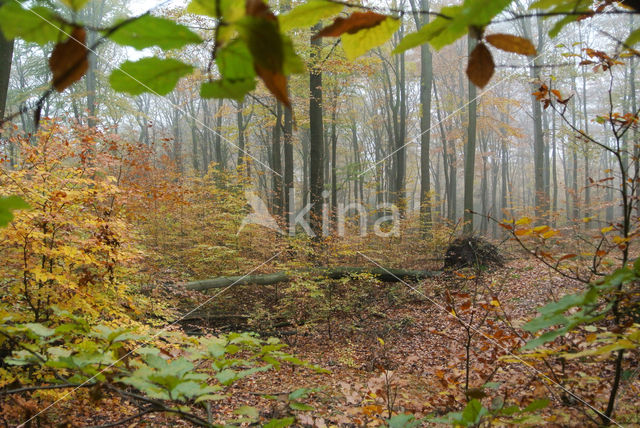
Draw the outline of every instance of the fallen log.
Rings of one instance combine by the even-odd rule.
[[[373,275],[382,282],[414,281],[439,275],[441,272],[435,271],[411,270],[357,267],[337,267],[333,268],[319,268],[304,272],[306,273],[310,272],[319,279],[328,278],[333,279],[337,279],[352,275],[363,274],[369,274]],[[237,276],[220,277],[190,282],[183,284],[184,287],[191,290],[201,291],[228,287],[234,285],[270,285],[289,281],[295,276],[284,272],[276,272],[278,273]]]

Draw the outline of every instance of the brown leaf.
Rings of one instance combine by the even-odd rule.
[[[353,34],[363,29],[374,27],[378,25],[387,18],[387,16],[370,11],[365,12],[354,12],[348,18],[337,17],[331,25],[320,30],[317,34],[312,37],[315,39],[321,37],[339,37],[344,33]]]
[[[535,47],[530,40],[521,37],[508,34],[499,33],[485,36],[486,41],[495,47],[502,50],[523,55],[535,55],[536,51]]]
[[[53,79],[52,86],[59,92],[61,92],[74,83],[82,78],[88,69],[88,62],[87,57],[88,51],[86,45],[86,31],[80,27],[75,27],[69,39],[56,45],[49,60],[49,66],[53,75]]]
[[[266,19],[273,21],[277,21],[276,17],[270,9],[268,5],[262,0],[246,0],[245,9],[246,15],[251,16],[258,17]]]
[[[283,73],[260,66],[256,64],[255,67],[256,72],[262,80],[269,91],[281,102],[290,109],[291,105],[289,98],[287,88],[287,78]]]
[[[491,53],[483,43],[479,43],[470,54],[468,66],[466,72],[470,81],[480,88],[483,88],[490,80],[494,72],[494,68],[495,68]]]

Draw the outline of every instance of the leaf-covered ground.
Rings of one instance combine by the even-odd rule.
[[[257,408],[264,420],[295,415],[300,426],[380,426],[389,413],[414,413],[418,418],[463,409],[467,399],[465,395],[467,326],[470,325],[468,398],[481,398],[486,407],[496,400],[524,407],[536,399],[549,398],[551,402],[548,408],[524,421],[529,425],[576,426],[595,425],[580,400],[604,406],[612,371],[605,363],[575,365],[557,358],[524,360],[511,354],[524,343],[518,336],[527,337],[518,327],[535,314],[535,309],[551,299],[572,291],[577,287],[533,262],[514,258],[503,268],[483,272],[457,271],[417,284],[362,284],[369,292],[357,296],[358,304],[341,305],[350,298],[339,292],[339,286],[347,287],[345,293],[358,292],[358,280],[337,284],[335,302],[318,317],[309,316],[305,323],[272,314],[287,310],[286,300],[292,292],[282,285],[261,288],[259,293],[251,286],[237,287],[210,301],[194,317],[180,324],[181,328],[196,334],[210,334],[246,329],[278,335],[296,356],[330,370],[330,374],[318,374],[298,367],[284,366],[278,371],[255,375],[232,386],[232,399],[212,403],[209,409],[211,418],[217,423],[236,418],[232,411],[244,405]],[[137,411],[110,396],[96,396],[92,390],[81,389],[49,411],[66,417],[69,425],[102,425]],[[618,406],[621,423],[631,426],[638,423],[638,400],[639,384],[638,379],[623,383]],[[167,288],[163,291],[180,302],[179,312],[209,300],[210,295]],[[132,422],[132,426],[187,426],[182,422],[157,413]],[[314,408],[309,411],[292,411],[288,394],[301,388],[311,389],[307,397],[299,401]],[[44,402],[16,397],[21,403],[6,403],[5,410],[31,407],[36,413]],[[568,350],[589,342],[582,334],[564,339]],[[318,303],[294,300],[302,314],[306,303],[318,311]],[[626,367],[637,367],[638,356],[630,353]],[[571,390],[576,396],[569,395],[559,385]],[[178,357],[181,349],[167,351]],[[202,313],[216,316],[205,320]]]
[[[325,318],[304,323],[266,315],[281,305],[287,294],[286,287],[267,287],[259,293],[251,286],[235,288],[206,304],[210,314],[221,314],[209,320],[195,318],[183,323],[182,328],[200,334],[214,334],[235,329],[251,329],[279,335],[293,354],[330,370],[330,374],[317,374],[298,367],[283,366],[279,371],[262,374],[241,381],[232,387],[232,399],[210,404],[209,413],[215,422],[238,418],[232,411],[243,405],[256,407],[265,419],[297,415],[297,424],[308,426],[379,426],[390,412],[415,414],[418,418],[463,409],[465,402],[466,325],[471,325],[468,397],[482,399],[486,407],[496,400],[524,407],[536,399],[548,398],[552,401],[546,409],[523,422],[530,425],[577,426],[596,425],[580,399],[603,406],[610,378],[606,362],[579,366],[557,358],[524,360],[510,354],[524,343],[517,336],[528,337],[517,327],[535,314],[535,308],[578,287],[532,261],[514,259],[504,268],[476,274],[468,271],[452,272],[416,285],[378,284],[364,298],[366,306],[360,312],[340,310],[337,302]],[[51,410],[55,414],[66,413],[71,427],[76,421],[99,426],[116,417],[121,418],[134,409],[111,397],[94,397],[91,390],[80,390]],[[619,422],[631,426],[638,425],[638,401],[639,381],[623,382],[618,406]],[[288,394],[303,387],[314,390],[302,402],[314,408],[310,411],[292,411]],[[180,426],[185,423],[156,414],[132,422],[132,426]],[[211,297],[195,293],[181,293],[180,301],[198,305]],[[584,344],[585,336],[576,335],[565,340],[568,350]],[[631,354],[626,367],[637,367],[637,355]],[[559,384],[576,394],[572,397]]]

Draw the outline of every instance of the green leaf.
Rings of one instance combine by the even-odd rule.
[[[274,419],[270,420],[267,424],[263,425],[263,428],[282,428],[287,427],[291,425],[295,422],[295,418],[293,417],[288,417],[286,418],[278,419]]]
[[[4,3],[0,9],[0,25],[5,38],[9,40],[16,38],[20,38],[28,42],[32,42],[43,45],[61,38],[61,29],[62,25],[58,22],[57,17],[53,11],[44,7],[34,7],[30,9],[24,9],[16,0],[12,0]]]
[[[448,21],[443,18],[439,17],[433,21],[422,27],[419,31],[407,34],[395,48],[392,52],[392,54],[398,54],[412,48],[428,42],[443,31],[448,24]]]
[[[437,50],[453,42],[464,35],[468,30],[466,26],[451,27],[452,21],[439,16],[429,23],[421,28],[417,37],[426,37],[426,40]],[[455,17],[460,15],[464,7],[459,6],[448,6],[441,9],[440,13],[446,16]],[[417,40],[413,37],[406,42],[408,44],[415,43]]]
[[[482,406],[481,401],[474,399],[469,402],[465,408],[462,413],[462,421],[469,425],[477,425],[480,421],[482,417],[488,414],[488,410]]]
[[[323,19],[328,18],[339,13],[344,9],[344,5],[324,0],[310,0],[292,9],[287,13],[279,16],[280,28],[284,32],[297,28],[306,27],[310,27],[316,24]]]
[[[307,397],[309,393],[313,391],[312,389],[306,388],[301,388],[292,392],[288,395],[289,400],[296,400],[305,397]]]
[[[442,7],[440,13],[453,19],[448,19],[439,17],[425,27],[429,27],[434,26],[433,31],[437,32],[430,41],[431,45],[438,50],[447,45],[452,43],[467,33],[470,27],[474,27],[483,28],[489,24],[493,18],[505,9],[511,2],[511,0],[491,0],[479,2],[475,0],[465,0],[462,6],[458,6]]]
[[[75,11],[78,11],[82,9],[87,4],[89,0],[59,0],[63,3],[70,8]]]
[[[557,21],[549,32],[548,35],[549,33],[550,38],[555,38],[566,25],[577,20],[580,17],[577,15],[568,15]]]
[[[220,11],[224,19],[228,23],[233,23],[245,16],[245,2],[236,0],[219,0]],[[188,6],[186,10],[189,13],[208,16],[217,18],[217,0],[193,0]]]
[[[566,0],[539,0],[534,2],[530,5],[528,9],[530,10],[539,9],[547,9],[558,5],[566,2]]]
[[[510,405],[512,406],[505,407],[500,410],[500,413],[505,415],[510,416],[512,415],[520,412],[520,408],[516,405]]]
[[[345,33],[341,35],[342,46],[348,59],[353,60],[370,50],[386,42],[401,25],[401,21],[392,17],[388,17],[375,26],[360,30],[353,34]]]
[[[236,371],[229,369],[225,369],[216,374],[216,377],[219,382],[223,385],[229,385],[238,379],[238,374]]]
[[[108,37],[118,44],[125,46],[131,46],[139,50],[154,46],[158,46],[162,49],[178,49],[190,44],[197,44],[202,42],[201,37],[188,28],[171,20],[150,15],[145,15],[123,26]]]
[[[625,45],[629,47],[633,47],[636,43],[640,42],[640,28],[638,28],[631,32],[631,33],[628,37],[625,42]]]
[[[225,355],[226,349],[223,343],[216,342],[212,342],[214,343],[210,343],[207,347],[207,350],[211,356],[216,357],[214,358],[219,358]]]
[[[255,407],[247,406],[242,406],[232,412],[235,414],[247,416],[253,419],[255,419],[259,418],[259,411]]]
[[[238,39],[232,42],[218,51],[216,61],[219,71],[223,79],[229,79],[238,80],[255,78],[256,74],[253,67],[253,58],[249,49],[245,41]]]
[[[283,50],[284,56],[283,71],[285,75],[298,74],[304,73],[306,69],[304,62],[296,53],[293,44],[292,40],[287,36],[282,36]]]
[[[242,101],[247,93],[255,89],[256,85],[255,79],[239,80],[224,79],[211,82],[205,82],[201,85],[200,92],[200,96],[205,99],[214,98],[235,99],[233,100]]]
[[[301,411],[310,411],[315,409],[311,406],[306,404],[298,401],[292,401],[289,403],[289,407],[294,410]]]
[[[119,69],[114,70],[110,77],[110,83],[113,89],[118,92],[124,92],[134,95],[139,95],[145,92],[150,92],[159,95],[166,95],[174,89],[179,79],[193,71],[193,67],[180,61],[173,59],[162,59],[154,57],[149,57],[135,62],[127,61],[121,65]]]
[[[30,209],[30,206],[21,198],[17,196],[10,196],[6,197],[0,197],[0,227],[5,227],[13,220],[14,216],[12,211],[24,209]]]
[[[550,400],[545,398],[543,399],[538,399],[534,401],[527,406],[521,411],[525,412],[532,412],[545,408],[549,405],[550,401]]]
[[[420,425],[420,421],[416,421],[414,416],[410,414],[400,414],[396,415],[387,420],[388,428],[411,428]]]
[[[55,334],[55,330],[42,325],[43,324],[35,323],[28,323],[23,325],[25,327],[32,332],[38,336],[43,337],[47,337],[51,336]]]
[[[228,398],[228,396],[227,395],[215,394],[204,394],[206,395],[199,396],[195,401],[195,403],[199,403],[205,401],[217,401],[222,400]]]
[[[238,39],[219,50],[216,60],[222,79],[212,82],[206,82],[202,84],[200,94],[202,98],[230,98],[238,100],[242,100],[246,94],[255,88],[256,84],[255,78],[256,76],[253,65],[253,58],[245,41]]]
[[[484,388],[496,389],[500,387],[501,385],[501,383],[499,382],[488,382],[483,385]]]

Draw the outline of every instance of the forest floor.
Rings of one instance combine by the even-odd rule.
[[[563,383],[579,397],[602,406],[606,401],[606,385],[595,378],[595,373],[607,378],[608,362],[592,366],[593,373],[577,371],[567,362],[549,359],[548,366],[537,360],[519,360],[508,355],[524,343],[516,336],[526,334],[517,327],[535,315],[535,308],[578,287],[531,260],[513,259],[505,267],[481,273],[479,277],[466,273],[450,273],[415,284],[383,284],[364,300],[365,307],[329,312],[331,316],[302,325],[290,325],[270,332],[281,335],[281,340],[289,345],[287,350],[298,357],[329,370],[329,374],[315,373],[305,368],[284,366],[279,370],[256,375],[234,384],[231,399],[213,403],[210,409],[214,421],[222,422],[234,417],[233,410],[243,405],[258,407],[263,418],[280,418],[290,415],[287,399],[288,393],[303,387],[314,389],[304,402],[314,407],[314,411],[296,412],[298,426],[380,426],[390,409],[395,413],[411,413],[417,416],[440,415],[463,408],[466,401],[464,390],[467,334],[461,322],[451,315],[449,302],[459,299],[460,305],[453,304],[461,319],[470,320],[471,312],[464,313],[471,289],[482,289],[473,303],[479,307],[501,308],[490,315],[495,322],[479,324],[484,312],[478,311],[470,325],[478,325],[470,344],[469,387],[472,392],[487,384],[480,394],[487,406],[497,396],[504,398],[505,403],[527,406],[533,399],[550,398],[550,406],[529,421],[531,426],[596,426],[577,399],[567,395],[554,382]],[[268,308],[275,305],[273,296],[283,292],[271,287],[272,293],[258,293],[249,285],[228,291],[222,300],[210,304],[228,312],[232,301],[241,314],[254,314],[257,307]],[[61,406],[79,413],[73,419],[102,424],[113,418],[106,400],[97,409],[86,394],[79,394],[77,400]],[[622,385],[617,414],[625,416],[624,426],[639,426],[638,394],[640,383],[636,380]],[[232,318],[213,322],[189,321],[187,329],[197,327],[203,332],[214,334],[232,329],[260,329],[261,323],[234,327]],[[156,413],[132,423],[131,427],[156,426],[188,426],[181,422]],[[192,298],[209,299],[209,295],[189,293]],[[256,301],[258,295],[271,295],[270,300]],[[549,374],[553,382],[542,380]],[[77,406],[85,400],[86,406]]]

